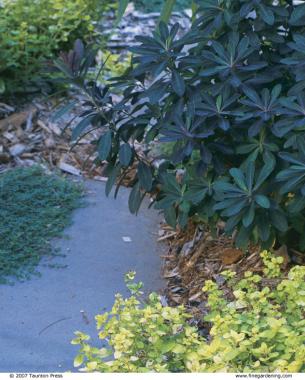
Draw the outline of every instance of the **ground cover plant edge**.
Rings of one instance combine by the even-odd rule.
[[[10,283],[15,280],[26,280],[33,274],[39,274],[36,269],[43,255],[58,255],[51,247],[50,240],[61,235],[64,229],[71,221],[71,212],[82,204],[80,200],[83,191],[80,185],[54,174],[46,174],[42,168],[38,166],[28,168],[17,168],[8,170],[0,175],[0,283]]]

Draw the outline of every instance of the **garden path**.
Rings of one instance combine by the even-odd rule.
[[[0,285],[0,372],[53,372],[76,371],[73,367],[73,360],[77,352],[77,347],[70,344],[74,331],[80,330],[92,336],[93,342],[97,344],[94,316],[112,307],[115,293],[120,292],[127,295],[124,283],[124,274],[129,270],[137,270],[137,280],[143,280],[147,291],[160,289],[162,282],[160,274],[161,264],[160,247],[154,234],[158,231],[158,214],[143,205],[138,216],[134,216],[129,213],[127,204],[129,189],[121,188],[117,199],[104,196],[104,183],[89,181],[85,184],[88,190],[86,207],[76,210],[73,219],[73,224],[65,231],[69,239],[59,239],[53,244],[67,254],[64,258],[53,258],[51,262],[67,265],[63,270],[40,266],[42,276],[23,283],[17,283],[13,286]]]

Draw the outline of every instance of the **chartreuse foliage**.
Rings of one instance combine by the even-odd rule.
[[[145,193],[155,194],[155,206],[163,211],[169,224],[184,227],[190,217],[196,215],[214,225],[216,219],[225,220],[227,233],[237,230],[236,244],[245,249],[250,241],[265,248],[284,243],[305,249],[305,100],[305,73],[304,69],[305,47],[305,4],[296,4],[288,0],[207,0],[195,1],[193,23],[190,30],[181,38],[177,37],[178,23],[170,27],[161,21],[152,37],[137,36],[138,45],[130,49],[134,55],[131,68],[122,76],[113,79],[109,86],[99,88],[96,83],[87,83],[76,75],[72,80],[88,93],[90,107],[73,137],[77,140],[87,131],[91,123],[95,128],[104,127],[104,133],[97,145],[99,159],[108,161],[108,194],[116,181],[124,176],[135,161],[139,161],[136,182],[130,197],[130,210],[137,213]],[[151,157],[151,143],[155,141],[174,144],[173,154],[155,164]],[[123,98],[119,103],[113,104],[111,91],[115,88],[123,89]],[[185,172],[184,177],[179,183],[175,180],[177,168]],[[144,152],[140,156],[135,149],[138,142],[145,144]]]
[[[30,86],[34,79],[38,80],[41,75],[42,67],[46,60],[52,58],[54,53],[71,47],[75,39],[80,38],[88,42],[93,39],[94,31],[93,21],[99,21],[110,2],[102,0],[2,0],[0,6],[0,94],[5,91],[14,92],[21,89],[20,85]]]
[[[0,174],[0,284],[9,282],[14,279],[23,280],[27,279],[33,274],[38,274],[36,267],[44,255],[56,255],[50,244],[51,239],[60,235],[66,226],[70,223],[72,211],[80,205],[80,199],[82,192],[81,186],[58,176],[46,174],[38,165],[30,168],[24,168],[12,169]]]
[[[233,291],[234,299],[230,301],[226,299],[216,283],[212,281],[206,281],[203,291],[208,293],[208,301],[209,313],[204,319],[211,324],[210,339],[206,341],[196,329],[188,324],[189,316],[183,306],[173,307],[163,306],[158,295],[154,293],[150,294],[147,302],[140,302],[140,284],[132,284],[134,273],[127,274],[127,284],[132,292],[132,297],[125,299],[118,293],[112,310],[96,317],[100,339],[108,342],[108,348],[92,347],[88,341],[90,337],[80,332],[76,332],[76,337],[71,343],[81,345],[80,351],[74,362],[76,367],[82,366],[83,371],[118,372],[298,372],[305,372],[305,347],[304,340],[305,324],[304,319],[305,267],[297,266],[291,269],[287,278],[279,278],[281,257],[276,258],[265,250],[262,254],[265,265],[265,278],[251,272],[246,272],[243,279],[237,280],[232,272],[227,271],[222,274]]]

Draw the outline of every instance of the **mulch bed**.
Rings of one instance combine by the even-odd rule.
[[[83,99],[79,99],[79,103],[71,110],[59,120],[53,121],[52,118],[56,111],[62,107],[58,99],[51,100],[35,99],[30,102],[22,106],[12,107],[4,103],[0,103],[0,173],[12,167],[29,167],[35,164],[39,164],[44,166],[50,170],[58,169],[64,173],[97,180],[105,182],[107,179],[104,175],[105,163],[98,163],[96,146],[94,144],[103,132],[103,129],[98,129],[89,133],[74,147],[71,141],[71,132],[73,128],[80,120],[77,116],[83,108],[82,103]],[[123,178],[119,180],[121,184],[128,187],[133,184],[136,172],[136,165],[134,165]],[[136,147],[140,150],[141,146]]]
[[[207,296],[202,290],[206,280],[212,280],[216,281],[224,292],[226,296],[230,297],[231,290],[227,287],[220,273],[226,270],[230,270],[236,272],[237,278],[242,278],[245,271],[251,271],[263,276],[263,262],[260,256],[261,250],[255,246],[250,246],[246,253],[234,247],[232,238],[225,235],[221,222],[218,226],[216,236],[212,236],[208,229],[202,225],[190,222],[186,230],[175,233],[169,226],[163,226],[163,235],[158,240],[167,240],[168,244],[168,251],[164,258],[164,264],[163,275],[167,282],[164,292],[167,303],[172,306],[183,304],[194,316],[197,322],[201,320],[203,315],[207,313],[206,304]],[[289,256],[286,247],[283,246],[273,252],[276,255],[281,255],[284,259],[282,266],[283,276],[294,264]],[[294,255],[298,257],[298,264],[304,263],[304,256],[301,252],[294,251]]]
[[[95,163],[96,155],[92,141],[96,140],[101,132],[95,131],[87,135],[76,148],[72,149],[71,138],[71,129],[65,128],[70,119],[75,118],[73,125],[79,120],[76,115],[80,110],[81,105],[79,105],[64,118],[56,122],[51,121],[56,109],[60,108],[56,101],[47,101],[33,100],[30,105],[26,105],[17,109],[1,103],[0,114],[0,171],[4,171],[10,167],[21,166],[31,166],[36,163],[43,164],[51,170],[57,168],[65,173],[76,175],[85,175],[86,177],[100,179],[102,176],[102,168]]]

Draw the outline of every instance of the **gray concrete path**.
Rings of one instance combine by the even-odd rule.
[[[68,255],[64,258],[51,259],[55,263],[67,264],[67,269],[53,269],[41,267],[42,278],[34,278],[24,283],[17,283],[13,286],[0,285],[0,372],[53,372],[76,371],[73,367],[73,360],[77,352],[77,347],[70,344],[74,331],[80,330],[94,337],[93,343],[97,343],[94,315],[111,308],[115,293],[120,292],[127,295],[123,277],[128,270],[137,270],[137,279],[144,281],[146,290],[158,290],[163,284],[160,276],[161,262],[161,247],[157,244],[155,235],[158,230],[158,214],[144,206],[138,216],[130,215],[127,204],[129,190],[122,188],[116,201],[112,196],[106,198],[104,194],[104,184],[96,182],[87,182],[89,206],[74,211],[74,224],[65,231],[70,239],[61,239],[55,242],[56,247],[60,247],[63,253]],[[131,242],[124,242],[123,237],[131,238]]]

